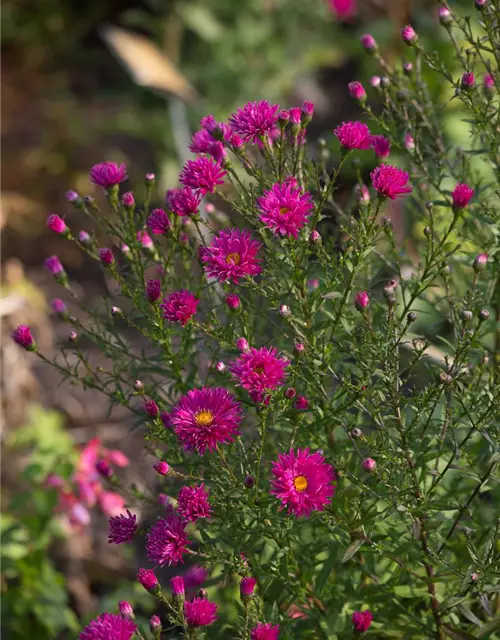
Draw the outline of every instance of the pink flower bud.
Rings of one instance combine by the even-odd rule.
[[[479,579],[479,574],[478,572],[474,572],[470,574],[470,578],[472,582],[477,582]]]
[[[467,72],[462,75],[461,80],[461,85],[462,89],[467,90],[471,89],[474,86],[475,82],[475,77],[473,73],[471,72]]]
[[[134,612],[132,607],[129,602],[125,601],[119,601],[118,604],[119,611],[122,618],[130,620],[134,620],[135,618]]]
[[[371,458],[365,458],[362,463],[364,470],[368,472],[372,472],[376,469],[377,465],[375,460]]]
[[[487,4],[487,1],[489,0],[475,0],[475,6],[478,10],[482,10]]]
[[[157,279],[149,279],[146,284],[146,297],[149,302],[152,303],[156,302],[161,296],[161,282]]]
[[[475,191],[466,184],[462,183],[463,184],[457,184],[451,195],[452,195],[452,200],[453,202],[452,207],[454,211],[460,210],[466,208],[469,203],[471,199],[474,195]]]
[[[72,342],[76,342],[77,341],[78,335],[76,331],[71,331],[68,335],[68,339]]]
[[[122,203],[124,207],[129,208],[133,208],[135,204],[135,201],[134,196],[132,192],[127,192],[123,195],[122,199]]]
[[[415,148],[415,142],[413,137],[410,133],[406,133],[404,137],[404,144],[405,148],[409,151],[413,151]]]
[[[305,346],[303,343],[297,342],[294,346],[295,351],[300,354],[301,352],[302,354],[305,350]]]
[[[291,315],[291,311],[288,305],[282,304],[279,308],[279,312],[282,317],[290,317]]]
[[[312,230],[309,237],[310,242],[314,244],[321,244],[322,240],[320,233],[316,230]]]
[[[153,466],[153,467],[158,474],[162,476],[166,476],[168,475],[170,471],[170,467],[167,462],[163,461],[157,461]]]
[[[375,75],[373,76],[372,76],[370,80],[370,84],[373,88],[377,88],[380,87],[381,81],[381,80],[380,76]]]
[[[155,174],[151,172],[149,172],[145,174],[145,179],[146,185],[150,186],[154,183],[155,179]]]
[[[438,16],[439,22],[443,25],[448,25],[452,23],[453,19],[451,13],[447,7],[443,6],[441,6],[438,10]]]
[[[256,579],[252,577],[243,577],[240,583],[240,595],[242,600],[245,601],[253,595],[255,589],[256,583]]]
[[[160,630],[162,629],[161,622],[160,618],[159,618],[156,614],[152,615],[149,621],[149,625],[150,629],[153,634],[157,634],[162,631]]]
[[[78,193],[72,190],[66,192],[66,199],[71,203],[76,205],[77,203],[81,203],[81,199]]]
[[[367,96],[366,92],[362,84],[357,81],[348,83],[348,90],[351,97],[360,102],[364,102],[366,100]]]
[[[233,310],[236,310],[240,308],[240,299],[238,295],[234,294],[230,294],[226,296],[225,301],[228,307]]]
[[[220,373],[224,373],[225,372],[227,368],[224,362],[220,361],[218,361],[215,366],[216,370]]]
[[[56,233],[60,235],[66,234],[69,231],[63,219],[56,214],[52,214],[48,216],[46,224],[48,228],[49,228]]]
[[[98,255],[101,262],[103,264],[106,266],[111,266],[114,262],[114,257],[112,252],[111,249],[104,247],[106,248],[100,248],[98,251]]]
[[[182,576],[176,576],[171,579],[170,582],[171,587],[173,596],[177,598],[183,598],[185,594],[185,587],[184,580]]]
[[[90,244],[91,242],[91,238],[90,234],[86,231],[85,230],[81,230],[78,234],[78,240],[81,244],[86,245]]]
[[[64,269],[58,257],[56,256],[51,256],[45,260],[45,265],[52,275],[56,276],[64,274]]]
[[[137,392],[141,392],[144,390],[144,386],[141,380],[136,380],[134,383],[134,390]]]
[[[315,290],[319,288],[320,284],[319,279],[315,278],[314,278],[307,280],[307,287],[311,290]]]
[[[488,255],[485,253],[481,253],[475,257],[473,264],[473,268],[476,273],[483,271],[486,267],[488,260]]]
[[[304,127],[312,120],[314,113],[314,109],[315,109],[313,101],[305,100],[302,106],[302,123]]]
[[[152,418],[156,418],[159,414],[159,410],[158,406],[154,400],[153,399],[149,399],[144,401],[144,410],[146,414]]]
[[[279,124],[283,126],[287,124],[288,123],[290,118],[290,114],[288,110],[283,109],[279,112],[278,116],[278,120]]]
[[[370,302],[370,299],[366,291],[364,291],[356,294],[354,303],[356,308],[358,311],[362,311],[367,308]]]
[[[355,611],[352,616],[352,622],[355,630],[359,633],[363,633],[368,630],[372,622],[373,617],[370,611],[368,610],[363,612]]]
[[[158,593],[160,588],[158,580],[155,575],[153,570],[145,569],[139,569],[137,576],[137,579],[142,586],[150,593]]]
[[[36,344],[31,333],[30,327],[26,325],[19,325],[12,334],[12,337],[15,342],[26,350],[29,351],[34,351],[36,348]]]
[[[483,79],[483,83],[484,89],[486,93],[490,93],[493,91],[495,83],[494,78],[491,74],[486,74]]]
[[[379,135],[375,135],[377,136],[372,136],[372,145],[375,151],[377,158],[387,158],[390,154],[390,142],[385,136]]]
[[[67,309],[66,305],[62,299],[54,299],[51,305],[52,309],[56,314],[63,315],[66,313]]]
[[[407,25],[402,29],[401,34],[403,40],[406,45],[410,46],[415,46],[418,42],[418,37],[416,33],[411,25]]]
[[[302,112],[300,108],[298,107],[294,107],[289,110],[289,120],[292,125],[296,125],[297,126],[301,125],[302,117]]]
[[[364,49],[368,52],[373,52],[377,51],[378,47],[377,43],[375,39],[372,35],[367,33],[368,34],[363,34],[360,38],[360,42]]]
[[[236,346],[241,352],[245,352],[249,350],[249,345],[246,339],[242,337],[238,338],[236,342]]]
[[[153,249],[154,245],[153,241],[149,235],[145,230],[142,230],[137,232],[136,237],[137,240],[144,249],[149,250]]]
[[[285,397],[287,397],[289,399],[293,399],[296,395],[296,391],[294,388],[290,387],[291,388],[287,388],[285,392]]]
[[[294,404],[295,409],[301,410],[305,410],[309,408],[309,403],[308,399],[304,396],[298,396],[297,399]]]
[[[413,70],[413,64],[410,62],[408,62],[403,65],[403,71],[405,75],[409,76],[412,74]]]

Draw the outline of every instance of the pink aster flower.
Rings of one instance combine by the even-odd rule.
[[[373,617],[372,613],[368,610],[361,612],[356,610],[352,615],[352,621],[355,631],[360,632],[366,632],[371,625]]]
[[[309,448],[295,451],[291,448],[289,453],[280,454],[272,469],[273,476],[271,493],[277,497],[282,503],[281,509],[288,507],[288,513],[299,517],[304,516],[308,517],[313,511],[320,511],[329,504],[334,493],[336,475],[333,467],[325,461],[324,457],[320,452],[310,453]]]
[[[263,623],[259,622],[256,627],[251,630],[251,640],[278,640],[279,636],[279,625],[274,626],[270,623]]]
[[[137,625],[131,620],[123,618],[119,615],[108,613],[103,613],[95,619],[90,622],[81,632],[79,636],[79,640],[130,640],[137,629]]]
[[[372,136],[372,145],[375,151],[376,156],[379,158],[385,158],[389,156],[390,152],[390,141],[385,137],[381,135]]]
[[[253,239],[249,231],[233,228],[224,230],[213,238],[210,246],[204,247],[200,250],[200,256],[206,272],[209,277],[213,277],[222,282],[231,281],[236,284],[246,276],[254,276],[261,272],[260,260],[257,254],[262,245]]]
[[[182,170],[179,179],[184,186],[199,190],[202,196],[209,192],[214,193],[217,186],[224,183],[224,177],[227,173],[218,162],[213,159],[204,156],[200,156],[194,160],[188,160]]]
[[[464,209],[468,204],[475,193],[474,189],[470,188],[467,184],[461,183],[456,185],[456,186],[452,193],[452,197],[453,203],[452,205],[454,210]]]
[[[400,196],[411,193],[412,189],[407,183],[409,179],[409,174],[401,169],[390,165],[383,164],[374,169],[370,175],[374,189],[383,197],[387,197],[393,200]]]
[[[19,325],[12,334],[12,337],[15,342],[26,350],[28,351],[32,351],[36,349],[36,344],[34,339],[31,333],[31,328],[27,325]]]
[[[61,235],[67,233],[68,229],[63,219],[59,216],[55,214],[52,214],[48,216],[46,224],[48,228],[49,228],[56,233]]]
[[[348,122],[344,122],[335,129],[334,133],[344,148],[348,150],[357,149],[365,150],[370,148],[371,144],[371,135],[367,125],[358,121],[350,121]]]
[[[185,290],[180,290],[169,295],[168,298],[164,299],[160,306],[163,311],[164,318],[172,322],[177,322],[184,326],[195,314],[200,301],[192,292]]]
[[[154,235],[160,235],[165,234],[171,229],[171,224],[168,217],[166,213],[163,209],[159,208],[153,210],[149,216],[147,223],[151,230]]]
[[[149,592],[154,593],[158,591],[160,587],[158,580],[153,570],[140,568],[137,574],[137,579],[140,584]]]
[[[229,125],[234,132],[239,135],[241,139],[244,143],[251,142],[255,144],[261,141],[262,138],[272,139],[278,135],[277,125],[279,105],[273,105],[265,100],[258,102],[249,102],[229,118]]]
[[[275,348],[263,347],[259,349],[251,348],[246,352],[241,354],[239,358],[230,365],[231,374],[239,381],[239,385],[251,392],[255,392],[261,394],[282,386],[286,377],[286,369],[290,363],[286,358],[278,356]]]
[[[195,522],[199,518],[210,518],[212,510],[208,498],[208,492],[203,483],[199,486],[195,485],[194,487],[184,486],[180,491],[178,497],[178,505],[177,510],[180,515],[187,521]]]
[[[118,165],[112,162],[103,162],[92,167],[89,173],[90,181],[97,185],[101,186],[106,189],[119,184],[128,178],[125,164]]]
[[[286,181],[282,184],[274,184],[270,190],[265,191],[263,196],[257,199],[258,208],[261,210],[260,220],[277,235],[286,235],[291,236],[297,239],[299,230],[306,224],[313,208],[312,198],[308,192],[302,193],[299,187]]]
[[[206,450],[213,451],[219,443],[224,444],[233,442],[235,436],[240,434],[238,428],[242,419],[242,412],[233,395],[223,388],[205,388],[190,390],[186,395],[182,396],[170,415],[170,422],[176,434],[187,450],[193,450],[203,455]]]
[[[137,518],[127,509],[127,515],[121,514],[109,519],[108,538],[108,544],[121,544],[132,540],[137,530]]]
[[[348,83],[348,90],[351,97],[356,100],[360,102],[364,102],[366,100],[367,96],[366,92],[362,84],[358,81]]]
[[[166,565],[177,564],[183,561],[183,555],[188,551],[187,546],[190,542],[185,531],[185,521],[173,513],[171,513],[165,518],[160,520],[152,526],[146,536],[146,551],[148,559],[152,562],[161,566]]]
[[[186,187],[187,188],[176,190],[171,190],[167,195],[167,203],[171,211],[182,217],[197,214],[199,211],[201,200],[199,193],[194,191],[190,188]]]
[[[329,0],[330,7],[336,18],[342,21],[349,22],[356,15],[357,9],[357,0]]]
[[[205,626],[212,624],[217,618],[217,605],[204,598],[195,598],[191,601],[186,601],[184,604],[184,614],[188,625],[192,627]]]
[[[205,153],[213,157],[219,163],[226,155],[226,151],[222,142],[216,139],[205,129],[201,129],[193,135],[192,141],[189,147],[190,150],[195,153]]]

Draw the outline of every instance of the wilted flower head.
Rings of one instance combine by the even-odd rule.
[[[187,187],[179,190],[173,190],[167,193],[167,203],[171,211],[182,217],[197,214],[201,203],[201,197],[198,192],[193,191],[191,188]]]
[[[101,186],[107,189],[119,184],[128,178],[125,164],[118,165],[112,162],[103,162],[92,167],[89,173],[90,181],[97,185]]]
[[[312,196],[307,192],[302,193],[300,188],[292,182],[286,180],[281,184],[274,184],[270,190],[265,191],[263,196],[257,199],[257,205],[261,212],[260,219],[264,224],[276,234],[291,236],[297,239],[299,230],[306,224],[313,208]]]
[[[151,230],[153,234],[158,235],[166,234],[171,228],[171,224],[169,219],[166,213],[163,209],[159,208],[153,210],[149,216],[147,223]]]
[[[208,277],[213,277],[222,282],[231,281],[236,284],[244,277],[258,275],[261,271],[260,260],[257,256],[261,244],[252,238],[251,234],[246,230],[232,229],[222,230],[219,234],[214,236],[210,245],[202,248],[199,254]]]
[[[280,454],[277,462],[273,463],[272,473],[274,477],[271,483],[272,487],[271,493],[277,497],[282,503],[281,509],[287,507],[289,513],[297,517],[308,516],[314,511],[321,511],[330,503],[335,489],[334,481],[336,477],[333,467],[325,461],[324,457],[321,452],[310,453],[309,448],[295,450],[291,449],[289,453]]]
[[[196,485],[194,487],[184,486],[180,491],[178,497],[178,503],[177,510],[180,515],[187,521],[195,522],[199,518],[209,518],[211,514],[211,507],[209,503],[208,494],[203,483],[200,486]]]
[[[172,322],[177,322],[184,326],[195,314],[200,301],[192,292],[185,290],[180,290],[169,295],[168,298],[164,299],[160,306],[166,319]]]
[[[30,327],[26,325],[20,325],[13,331],[12,336],[13,340],[20,346],[27,350],[33,350],[36,348],[36,344],[31,333]]]
[[[371,135],[367,125],[358,121],[351,121],[347,122],[344,122],[335,129],[334,133],[344,148],[348,150],[357,149],[369,149],[371,145]]]
[[[259,622],[256,627],[252,628],[250,636],[251,640],[278,640],[279,636],[279,625],[274,625],[274,626],[270,623],[263,623]]]
[[[255,144],[259,142],[264,138],[271,139],[277,135],[277,125],[279,105],[271,105],[266,99],[259,102],[249,102],[244,107],[237,110],[229,119],[229,125],[234,132],[240,136],[241,140],[245,143],[251,142]]]
[[[183,561],[183,555],[188,551],[187,546],[190,542],[185,531],[185,521],[173,513],[171,513],[165,517],[152,526],[146,536],[146,552],[148,559],[152,562],[161,566],[166,565],[177,564]]]
[[[360,102],[364,102],[366,100],[367,96],[366,92],[361,82],[357,81],[352,82],[348,83],[348,90],[351,97]]]
[[[383,164],[373,170],[371,176],[373,186],[380,195],[394,200],[396,197],[404,195],[411,192],[412,188],[406,185],[409,179],[409,174],[401,169],[390,165]]]
[[[458,183],[452,193],[452,197],[453,203],[452,205],[454,210],[464,209],[468,204],[474,195],[475,191],[466,184],[464,183]]]
[[[278,356],[275,348],[263,347],[259,349],[251,348],[240,356],[235,362],[231,363],[230,368],[232,374],[238,381],[239,385],[249,391],[261,394],[277,388],[283,384],[286,377],[286,372],[289,362],[286,358]]]
[[[194,627],[211,625],[217,618],[217,605],[204,598],[195,598],[191,601],[186,601],[184,604],[184,614],[188,625]]]
[[[90,622],[82,631],[79,636],[79,640],[130,640],[137,629],[137,625],[131,620],[123,618],[119,615],[108,613],[103,613],[95,619]]]
[[[355,631],[360,632],[364,632],[370,627],[373,617],[370,611],[368,610],[363,612],[355,611],[352,615],[352,621]]]
[[[198,190],[203,197],[207,192],[214,193],[217,186],[224,183],[224,177],[227,173],[218,162],[211,158],[204,156],[200,156],[193,160],[188,160],[182,170],[179,179],[184,186],[193,189]],[[178,214],[182,216],[187,214]]]
[[[171,413],[169,421],[179,439],[188,450],[193,450],[203,455],[206,450],[213,451],[219,443],[226,444],[234,441],[234,437],[240,434],[238,428],[242,419],[241,408],[232,395],[224,388],[205,388],[191,390],[181,398]]]
[[[122,514],[109,519],[108,538],[108,543],[113,544],[121,544],[125,542],[130,542],[133,538],[137,530],[136,516],[132,514],[128,509],[126,515]]]

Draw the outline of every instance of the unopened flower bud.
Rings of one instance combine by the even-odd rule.
[[[322,240],[321,236],[317,230],[312,230],[309,237],[310,242],[314,244],[321,244]]]
[[[148,569],[139,569],[137,576],[137,579],[142,586],[149,592],[157,595],[160,591],[160,586],[157,578],[152,570]]]
[[[381,83],[381,78],[382,77],[375,75],[370,78],[370,85],[374,88],[376,89],[380,87]]]
[[[467,72],[462,75],[461,80],[461,88],[464,90],[468,90],[472,88],[474,86],[475,82],[475,77],[473,73],[471,72]]]
[[[149,621],[149,626],[151,631],[155,637],[159,637],[160,634],[162,629],[161,621],[159,617],[155,614],[153,615],[152,615]]]
[[[158,417],[159,413],[159,409],[157,404],[156,403],[153,399],[149,399],[144,401],[144,405],[143,405],[145,413],[152,418],[154,418]]]
[[[68,335],[68,339],[72,342],[76,342],[78,337],[78,335],[75,331],[71,331]]]
[[[291,387],[290,387],[286,389],[285,393],[285,397],[289,399],[293,399],[296,395],[296,391],[295,388]]]
[[[370,193],[369,188],[365,185],[359,185],[357,189],[357,199],[359,204],[368,204],[370,201]]]
[[[479,320],[482,322],[488,320],[488,319],[490,315],[489,311],[487,309],[483,309],[479,311],[478,316]]]
[[[162,476],[166,476],[168,475],[170,471],[170,467],[167,462],[163,461],[157,461],[153,466],[153,467],[158,474]]]
[[[198,597],[204,599],[208,599],[208,593],[206,589],[202,588],[198,590]]]
[[[409,151],[413,151],[415,148],[415,143],[414,139],[412,135],[408,133],[406,133],[404,137],[404,144],[405,148]]]
[[[372,472],[376,470],[377,465],[375,460],[371,458],[365,458],[363,461],[362,466],[363,464],[363,469],[368,472]]]
[[[387,230],[392,230],[393,227],[392,222],[392,221],[389,217],[385,216],[384,216],[381,221],[382,223],[382,227]]]
[[[475,0],[475,5],[476,9],[481,10],[487,5],[487,1],[489,0]]]
[[[363,437],[363,433],[361,429],[357,428],[353,428],[350,433],[351,437],[354,439],[360,439]]]
[[[418,43],[418,37],[416,33],[411,25],[407,25],[402,29],[401,34],[404,43],[409,46],[416,46]]]
[[[308,399],[304,396],[298,396],[297,399],[294,404],[294,408],[300,410],[304,410],[308,409],[309,405],[309,403]]]
[[[244,480],[244,486],[248,489],[250,489],[254,487],[255,485],[255,479],[253,476],[249,475],[247,475]]]
[[[247,340],[245,338],[241,337],[236,340],[236,346],[241,352],[245,352],[249,350],[249,344]]]
[[[351,97],[361,103],[365,102],[367,98],[366,92],[362,84],[359,81],[356,81],[348,83],[348,90]]]
[[[476,273],[482,271],[486,268],[488,260],[488,255],[485,253],[481,253],[475,257],[473,264],[473,268]]]
[[[147,186],[151,186],[154,184],[155,180],[155,174],[150,172],[145,174],[145,182]]]
[[[132,192],[126,192],[122,197],[122,202],[123,206],[130,209],[134,207],[135,205],[135,201],[134,196]]]
[[[83,230],[81,230],[78,234],[78,241],[83,245],[88,245],[92,243],[92,240],[90,235],[87,231]]]
[[[279,312],[281,316],[286,318],[291,316],[291,311],[288,305],[282,304],[279,308]]]
[[[16,343],[27,351],[35,351],[37,347],[36,348],[36,343],[31,333],[30,327],[26,325],[19,325],[12,334],[12,338]]]
[[[252,577],[243,577],[240,583],[240,597],[244,603],[248,602],[253,596],[256,584],[256,579]]]
[[[123,316],[123,313],[121,309],[117,306],[112,306],[111,309],[111,315],[114,317],[119,317]]]
[[[241,304],[239,296],[235,294],[230,294],[226,296],[225,301],[228,307],[232,310],[237,310],[240,308]]]
[[[184,580],[182,576],[175,576],[170,581],[173,597],[176,602],[183,602],[185,598],[185,587]]]
[[[467,322],[471,321],[473,317],[473,313],[469,310],[465,310],[463,311],[462,312],[462,319],[466,322]]]
[[[483,82],[483,86],[484,90],[487,95],[491,94],[494,90],[495,81],[493,76],[489,73],[484,75]]]
[[[224,362],[222,361],[218,361],[215,366],[216,370],[220,373],[224,373],[227,369],[227,368]]]
[[[67,236],[70,234],[69,230],[64,221],[61,217],[55,214],[52,214],[48,216],[46,223],[48,228],[49,228],[54,232],[59,235],[63,236]]]
[[[134,383],[134,387],[135,391],[139,393],[143,391],[144,390],[144,386],[141,380],[136,380]]]
[[[479,573],[477,572],[473,572],[470,574],[470,578],[472,582],[477,582],[479,579]]]
[[[443,25],[448,25],[452,23],[453,19],[451,13],[447,7],[443,6],[441,6],[438,10],[438,16],[439,22]]]
[[[365,51],[372,53],[377,51],[378,47],[377,43],[375,39],[372,35],[367,33],[362,35],[360,39],[361,44]]]
[[[452,383],[453,380],[451,376],[445,372],[441,372],[438,377],[438,380],[440,383],[448,385]]]
[[[406,76],[410,76],[412,74],[413,70],[413,64],[410,62],[408,62],[403,65],[403,71]]]
[[[407,314],[407,321],[410,323],[415,322],[417,318],[417,314],[414,312],[412,311]]]
[[[364,291],[356,294],[354,302],[355,306],[358,311],[363,311],[369,306],[370,300],[370,299],[366,291]]]
[[[423,231],[423,232],[426,237],[430,237],[432,234],[432,230],[430,226],[426,226]]]
[[[111,266],[114,262],[114,257],[112,252],[111,249],[104,247],[106,248],[102,248],[98,249],[98,255],[101,262],[103,264],[106,266]]]
[[[156,302],[161,296],[161,284],[160,280],[156,279],[149,279],[146,284],[146,297],[148,301],[152,304]]]
[[[119,611],[122,618],[130,620],[134,620],[135,618],[134,612],[132,607],[129,602],[125,601],[119,601],[118,604]]]
[[[66,199],[76,208],[81,208],[83,201],[82,199],[77,192],[71,190],[66,192]]]
[[[298,342],[294,344],[294,348],[297,353],[299,354],[304,352],[305,350],[305,345],[302,343]]]

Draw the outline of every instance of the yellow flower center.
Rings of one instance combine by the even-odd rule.
[[[229,264],[233,263],[233,264],[237,265],[240,263],[241,257],[239,253],[231,253],[227,255],[226,259],[226,263]]]
[[[254,372],[260,375],[263,373],[264,373],[264,367],[261,366],[254,368]]]
[[[203,427],[211,425],[214,419],[213,413],[209,410],[201,410],[195,414],[195,420],[198,426]]]
[[[290,212],[290,209],[286,207],[281,207],[279,210],[279,214],[282,215],[284,215]]]
[[[304,475],[298,475],[294,480],[294,485],[297,491],[301,492],[307,489],[308,485],[308,482]]]

